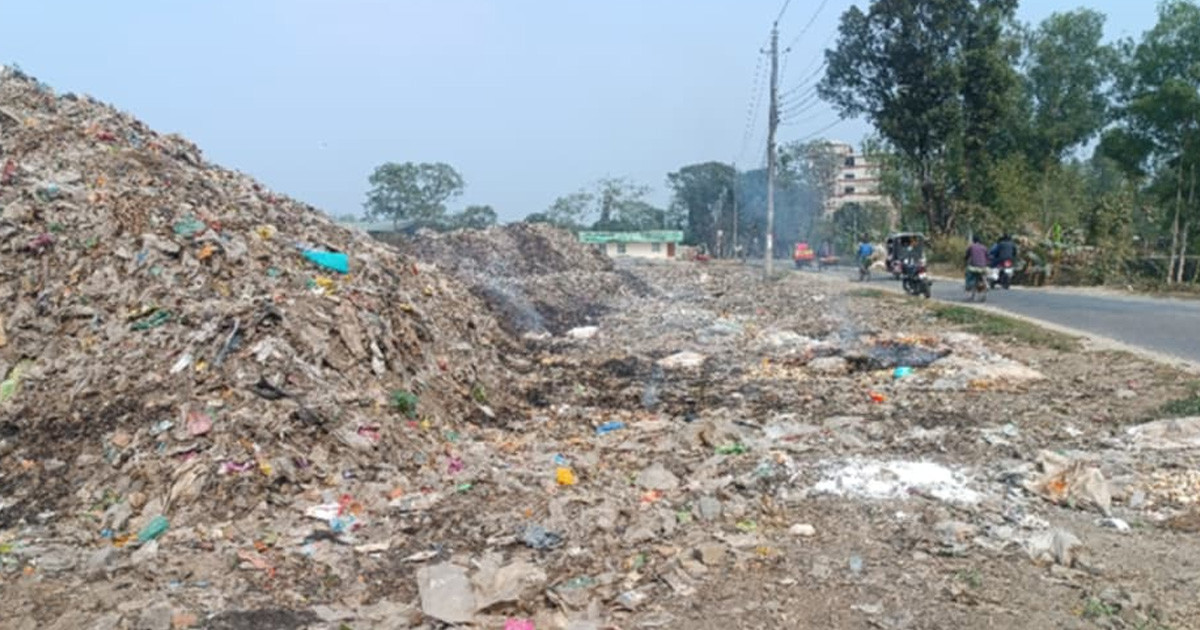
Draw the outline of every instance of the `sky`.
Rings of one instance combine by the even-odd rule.
[[[177,132],[196,142],[213,162],[251,174],[274,189],[317,206],[332,215],[361,214],[370,171],[383,162],[447,162],[466,180],[465,194],[450,203],[452,211],[473,204],[491,204],[503,220],[517,220],[603,177],[625,177],[652,188],[651,201],[664,205],[670,197],[665,175],[687,164],[715,160],[753,169],[763,163],[766,128],[766,57],[761,52],[783,0],[0,0],[0,63],[14,63],[61,92],[86,93],[137,116],[161,132]],[[872,131],[864,121],[841,121],[829,106],[804,99],[823,50],[831,44],[839,16],[853,0],[792,0],[780,21],[781,89],[801,111],[780,128],[779,141],[822,137],[858,143]],[[1018,15],[1025,22],[1037,22],[1054,12],[1085,6],[1107,13],[1109,38],[1137,36],[1154,24],[1153,4],[1126,0],[1025,0]]]

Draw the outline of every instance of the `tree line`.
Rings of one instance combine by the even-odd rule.
[[[1200,206],[1194,192],[1200,149],[1200,8],[1192,0],[1167,0],[1158,4],[1156,25],[1140,37],[1106,43],[1103,34],[1106,16],[1090,8],[1054,14],[1034,27],[1015,20],[1016,0],[875,0],[865,11],[854,6],[842,15],[835,47],[826,52],[827,70],[817,89],[843,116],[864,116],[878,132],[875,151],[883,167],[884,190],[896,201],[904,223],[944,239],[974,233],[1019,233],[1057,258],[1082,250],[1095,252],[1097,281],[1124,272],[1127,261],[1162,259],[1157,271],[1168,284],[1196,280],[1196,271],[1184,262],[1199,240]]]
[[[785,253],[796,240],[832,240],[847,248],[864,230],[877,238],[888,229],[924,230],[951,252],[970,235],[1014,234],[1047,261],[1089,260],[1085,281],[1106,281],[1129,273],[1135,261],[1167,283],[1197,282],[1197,267],[1186,262],[1200,244],[1200,203],[1196,191],[1200,146],[1200,9],[1195,0],[1165,0],[1158,5],[1156,25],[1139,37],[1106,42],[1104,13],[1085,8],[1054,14],[1034,26],[1016,20],[1017,0],[874,0],[864,9],[853,7],[844,12],[816,92],[843,116],[866,118],[876,130],[862,148],[879,170],[880,192],[891,202],[885,207],[851,205],[826,214],[826,202],[842,165],[825,141],[781,144],[776,199],[775,252]],[[673,197],[665,208],[648,202],[649,188],[625,178],[605,178],[560,198],[525,219],[573,229],[623,230],[676,229],[684,231],[686,242],[720,252],[755,255],[764,250],[766,168],[740,170],[722,161],[686,165],[665,176]],[[367,210],[373,216],[422,221],[447,227],[490,224],[496,218],[489,207],[447,215],[444,202],[462,192],[462,179],[447,165],[387,164],[372,174]]]

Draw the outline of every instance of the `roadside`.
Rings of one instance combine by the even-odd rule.
[[[1200,372],[1200,335],[1194,334],[1200,323],[1200,302],[1195,301],[1134,295],[1103,289],[1080,289],[1013,287],[1010,291],[990,291],[988,302],[981,304],[966,302],[959,278],[934,276],[933,298],[943,302],[982,310],[1036,324],[1058,332],[1081,338],[1088,347],[1129,352],[1192,372]],[[869,286],[903,294],[901,286],[890,277],[875,273]],[[817,275],[844,281],[856,282],[849,271],[833,269]]]

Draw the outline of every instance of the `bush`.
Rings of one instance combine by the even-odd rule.
[[[935,238],[930,241],[926,256],[929,263],[951,264],[960,269],[965,268],[965,253],[969,244],[968,240],[964,237],[958,236],[946,236]]]

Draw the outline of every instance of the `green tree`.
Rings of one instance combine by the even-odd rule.
[[[1025,120],[1023,147],[1031,168],[1026,186],[1039,189],[1038,214],[1042,231],[1054,223],[1053,182],[1069,152],[1097,136],[1109,119],[1111,109],[1108,87],[1112,80],[1117,59],[1115,49],[1103,43],[1104,15],[1088,8],[1070,12],[1053,14],[1025,37],[1026,51],[1022,61]]]
[[[874,203],[861,204],[848,202],[835,211],[824,223],[821,236],[832,240],[841,252],[854,252],[860,239],[864,233],[877,241],[886,235],[890,228],[891,219],[890,212],[887,207]]]
[[[368,180],[371,186],[364,206],[368,216],[375,218],[390,219],[397,228],[402,221],[413,221],[435,225],[442,220],[446,211],[445,202],[461,194],[464,187],[464,181],[457,171],[445,163],[417,163],[407,162],[402,164],[386,163],[376,168]]]
[[[1170,245],[1169,260],[1165,275],[1168,283],[1182,281],[1185,265],[1177,262],[1185,259],[1192,226],[1198,219],[1195,191],[1196,172],[1200,157],[1200,7],[1188,0],[1168,0],[1159,5],[1159,21],[1138,43],[1124,42],[1123,49],[1126,60],[1118,76],[1120,111],[1118,126],[1107,134],[1101,146],[1105,154],[1120,164],[1132,175],[1148,177],[1151,192],[1157,196],[1161,204],[1172,209],[1163,215],[1169,218]]]
[[[1088,9],[1080,9],[1070,12],[1053,14],[1027,37],[1027,52],[1023,61],[1025,91],[1030,113],[1030,136],[1026,143],[1031,163],[1038,169],[1048,168],[1060,162],[1068,151],[1094,138],[1108,121],[1110,102],[1106,88],[1112,77],[1117,55],[1111,47],[1103,43],[1104,14]]]
[[[736,172],[731,165],[714,161],[689,165],[667,175],[667,180],[674,193],[673,205],[680,211],[686,212],[685,240],[689,243],[715,245],[717,228],[722,229],[725,234],[732,234],[733,192]]]
[[[573,230],[581,229],[593,211],[594,196],[588,192],[582,190],[557,198],[544,214],[548,222],[563,228]]]
[[[828,68],[818,93],[847,117],[866,116],[920,182],[920,206],[929,230],[937,234],[949,234],[956,226],[958,200],[981,196],[978,183],[983,181],[1000,133],[1009,121],[1008,111],[1013,108],[1015,77],[1008,61],[1014,53],[1004,28],[1011,23],[1017,0],[874,0],[866,13],[854,6],[842,15],[837,46],[826,53]]]
[[[495,210],[490,205],[475,205],[467,207],[461,212],[446,218],[449,229],[470,229],[481,230],[497,224],[498,216]]]

